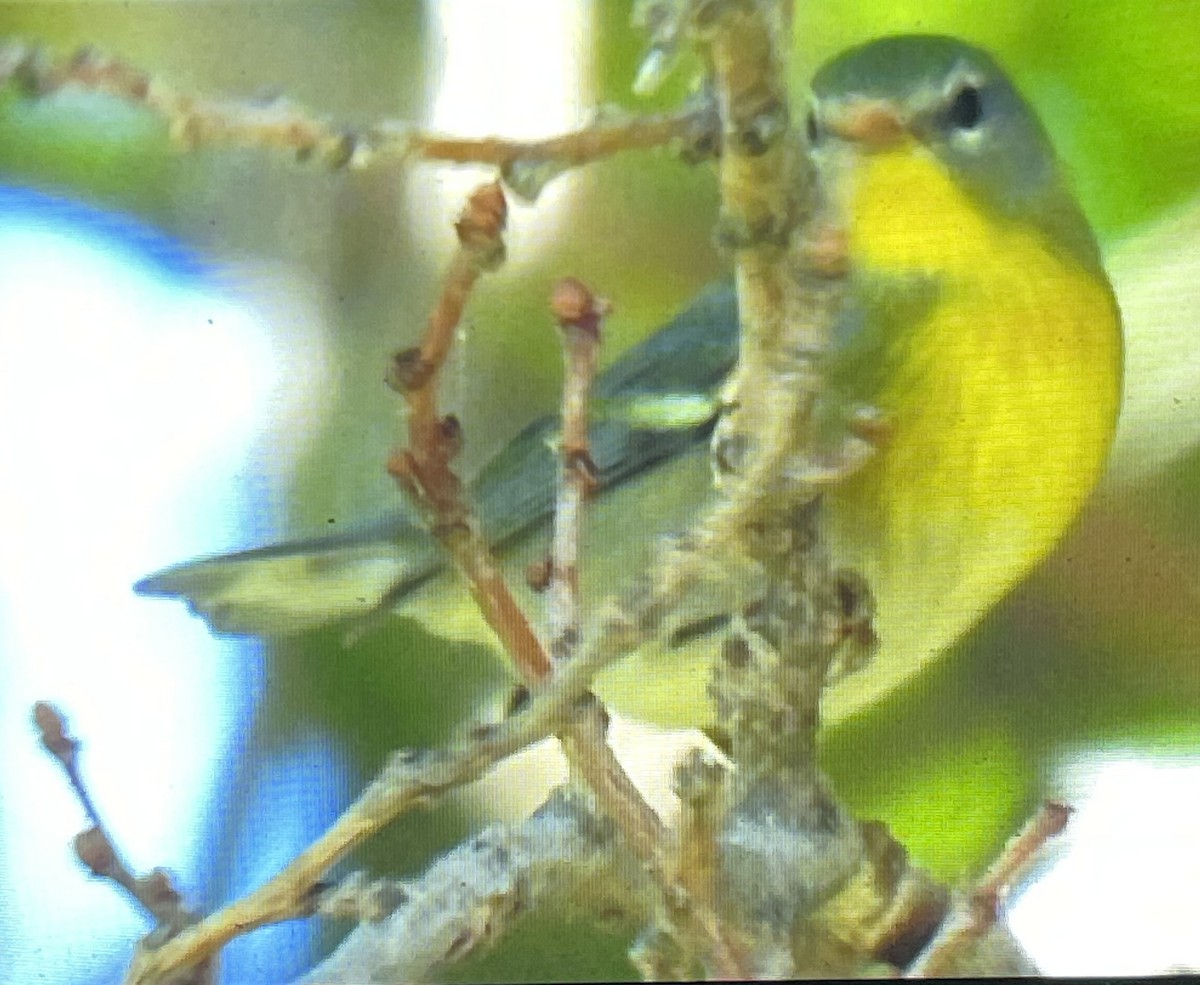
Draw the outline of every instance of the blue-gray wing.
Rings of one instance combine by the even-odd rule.
[[[737,309],[733,287],[725,285],[706,290],[683,312],[648,339],[627,351],[598,377],[593,392],[600,402],[661,394],[711,394],[731,370],[737,354]],[[553,510],[558,465],[551,444],[558,427],[558,418],[547,416],[531,423],[477,474],[471,488],[479,518],[491,543],[500,544],[548,518]],[[685,427],[656,427],[634,424],[619,416],[594,420],[589,429],[601,490],[608,490],[637,475],[658,462],[703,445],[711,429],[711,420]]]
[[[392,605],[445,566],[441,551],[418,520],[400,510],[367,524],[333,534],[186,562],[149,575],[134,587],[138,594],[182,598],[218,632],[261,635],[289,634]],[[736,360],[737,314],[733,288],[722,286],[705,290],[688,308],[650,338],[626,352],[600,375],[593,391],[602,401],[658,394],[707,394],[715,390]],[[530,423],[479,472],[469,488],[487,539],[500,547],[547,521],[553,509],[557,463],[551,446],[558,419],[548,416]],[[703,445],[712,422],[679,427],[649,427],[614,418],[598,420],[591,428],[592,451],[604,492],[660,462]]]

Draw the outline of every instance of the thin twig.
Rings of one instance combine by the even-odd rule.
[[[449,551],[489,626],[493,629],[526,685],[540,690],[551,677],[552,661],[511,593],[469,507],[461,481],[450,466],[460,444],[457,423],[438,414],[436,388],[465,300],[481,272],[498,264],[503,256],[504,197],[498,183],[476,190],[456,227],[461,245],[445,281],[442,297],[430,318],[422,345],[396,355],[389,381],[405,398],[409,407],[409,447],[392,456],[388,469],[429,518],[433,533]],[[695,921],[710,941],[718,964],[731,975],[740,967],[731,958],[715,915],[691,908],[675,885],[661,820],[640,794],[604,740],[604,712],[594,703],[558,734],[565,754],[574,771],[592,788],[604,810],[620,825],[633,850],[642,858],[669,897],[680,899],[676,908]],[[586,446],[586,421],[573,411],[570,426],[574,442]],[[575,671],[586,662],[571,660],[566,666]],[[569,398],[576,405],[578,391]]]
[[[999,857],[965,899],[951,913],[936,936],[908,969],[907,977],[917,978],[953,975],[977,944],[997,923],[1003,898],[1023,868],[1028,865],[1049,840],[1062,832],[1069,820],[1072,810],[1068,805],[1048,800],[1008,843]]]
[[[41,745],[61,764],[72,789],[89,819],[90,826],[76,837],[74,844],[79,859],[95,876],[108,879],[124,889],[162,928],[177,929],[194,920],[193,915],[184,908],[182,898],[165,869],[155,869],[143,877],[137,876],[119,852],[111,835],[102,820],[78,769],[79,740],[68,734],[65,718],[55,706],[47,702],[37,702],[33,709],[33,720],[40,734]]]
[[[581,282],[569,277],[557,283],[550,303],[563,337],[564,376],[559,447],[560,465],[546,600],[551,656],[562,660],[574,650],[580,633],[579,570],[579,550],[585,501],[597,486],[596,468],[591,456],[588,428],[588,404],[598,362],[601,319],[611,310],[608,302],[597,298]]]
[[[564,673],[548,684],[522,710],[499,724],[477,728],[468,739],[443,751],[420,753],[404,751],[393,754],[388,764],[328,830],[278,874],[256,890],[192,926],[157,949],[144,949],[137,957],[126,980],[131,985],[148,985],[162,980],[172,972],[204,960],[236,936],[265,925],[308,915],[315,905],[314,894],[334,864],[407,811],[428,805],[442,795],[476,780],[499,761],[561,729],[570,718],[588,678]]]
[[[458,419],[438,413],[437,384],[470,292],[481,274],[500,265],[504,255],[502,235],[508,208],[498,182],[482,186],[474,192],[456,226],[460,244],[444,280],[442,293],[429,319],[422,345],[396,354],[388,382],[403,395],[409,408],[408,447],[393,454],[387,469],[425,513],[435,534],[461,571],[484,618],[527,683],[547,677],[552,665],[525,615],[512,596],[468,504],[464,485],[450,466],[462,443]]]
[[[577,131],[543,140],[519,141],[496,137],[468,138],[429,132],[402,121],[386,120],[369,127],[354,127],[321,118],[287,100],[241,101],[211,98],[179,92],[162,79],[130,63],[84,47],[69,56],[55,58],[42,47],[11,42],[0,48],[0,87],[14,80],[34,96],[43,97],[69,87],[103,93],[138,105],[167,120],[172,138],[187,150],[220,144],[284,150],[304,161],[316,161],[331,169],[358,169],[417,160],[499,167],[516,192],[533,199],[545,182],[560,172],[627,150],[649,149],[681,142],[695,159],[714,147],[712,107],[703,101],[672,114],[629,118],[601,117]]]
[[[370,919],[360,922],[330,955],[301,977],[297,985],[355,985],[367,981],[423,981],[440,978],[437,971],[498,939],[513,919],[534,908],[549,907],[570,917],[602,911],[630,926],[644,921],[653,910],[657,895],[611,820],[596,816],[593,796],[579,787],[558,787],[530,817],[514,827],[494,824],[441,857],[417,878],[402,884],[354,879],[328,901],[351,915],[361,911],[364,895]],[[382,892],[391,911],[380,915],[373,899]]]
[[[572,660],[580,628],[579,547],[585,503],[596,482],[588,429],[588,398],[597,367],[601,320],[611,308],[579,281],[567,277],[556,286],[551,307],[562,330],[565,373],[560,444],[560,470],[549,571],[548,602],[552,656],[560,662]],[[605,714],[598,704],[592,718],[578,718],[559,738],[574,773],[587,782],[607,812],[616,819],[630,843],[664,893],[671,919],[686,926],[702,943],[720,977],[743,977],[745,964],[714,910],[711,899],[693,894],[677,859],[668,850],[668,834],[656,812],[646,803],[604,738]]]
[[[541,140],[523,141],[497,137],[465,138],[410,130],[407,136],[411,156],[431,161],[492,165],[504,169],[520,161],[539,162],[550,161],[569,167],[580,166],[624,151],[660,147],[687,136],[699,123],[711,118],[706,109],[690,109],[671,114],[646,116],[623,121],[599,122],[587,128]]]
[[[156,868],[144,876],[138,877],[119,852],[92,799],[78,769],[79,740],[68,734],[65,718],[55,706],[47,702],[37,702],[33,709],[33,720],[40,734],[41,745],[61,764],[72,789],[89,819],[90,826],[75,837],[74,846],[80,861],[97,877],[108,879],[123,889],[154,921],[156,926],[152,936],[159,941],[171,939],[196,923],[197,917],[184,906],[183,900],[167,870]],[[216,967],[209,959],[213,951],[190,963],[190,970],[176,980],[178,985],[211,985]]]
[[[42,745],[60,764],[67,776],[70,785],[93,827],[103,828],[98,812],[78,771],[77,758],[80,742],[66,733],[66,719],[57,708],[48,702],[38,702],[34,704],[32,717]]]

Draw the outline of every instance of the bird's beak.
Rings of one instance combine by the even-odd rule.
[[[877,99],[856,99],[827,110],[824,122],[829,131],[843,139],[861,144],[873,150],[883,150],[900,142],[905,136],[907,127],[898,107],[894,103]]]

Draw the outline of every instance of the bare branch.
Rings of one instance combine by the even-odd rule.
[[[786,60],[792,44],[786,6],[774,0],[696,0],[690,28],[710,66],[721,119],[722,154],[718,171],[723,202],[718,235],[734,256],[741,327],[738,365],[722,390],[724,412],[712,439],[715,480],[725,497],[696,532],[697,540],[715,549],[742,543],[745,531],[765,517],[811,500],[820,488],[810,464],[813,430],[812,407],[824,388],[823,366],[846,289],[846,241],[839,216],[830,215],[822,202],[814,167],[792,125],[787,88]]]
[[[465,498],[464,486],[449,464],[458,450],[457,424],[438,415],[436,396],[438,379],[469,291],[482,271],[497,264],[504,254],[500,234],[503,227],[504,200],[498,184],[478,189],[456,227],[461,243],[420,347],[397,355],[389,382],[404,395],[409,407],[409,448],[393,455],[388,469],[428,517],[434,534],[450,552],[482,613],[527,685],[540,689],[551,674],[552,662],[505,582]],[[620,825],[635,852],[642,857],[668,896],[681,896],[675,885],[662,822],[636,789],[605,741],[606,715],[595,701],[558,735],[574,772],[590,786],[609,815]],[[587,450],[582,385],[594,372],[594,354],[582,347],[574,358],[581,360],[564,399],[571,404],[567,423],[573,442]],[[715,914],[694,909],[681,901],[678,910],[701,927],[720,966],[731,975],[738,971]],[[558,297],[563,320],[584,323],[601,316],[596,304],[572,290],[573,298]],[[587,664],[573,659],[566,664],[573,670]]]
[[[1049,800],[1008,843],[1001,854],[966,898],[960,901],[929,945],[908,970],[909,977],[934,977],[961,974],[976,947],[997,924],[1003,898],[1023,868],[1028,865],[1049,840],[1064,830],[1072,812],[1070,806]]]
[[[532,201],[548,181],[563,171],[625,151],[681,144],[686,157],[695,161],[715,148],[715,115],[704,99],[673,114],[629,118],[617,113],[598,114],[593,123],[574,132],[538,141],[516,141],[497,137],[467,138],[428,132],[406,122],[387,120],[370,127],[354,127],[321,118],[284,99],[239,101],[184,94],[152,74],[127,62],[85,47],[68,56],[56,58],[40,47],[11,42],[0,49],[0,87],[13,80],[38,99],[68,88],[96,91],[140,106],[166,120],[173,140],[186,150],[219,144],[289,151],[300,161],[315,161],[331,169],[360,169],[420,160],[457,164],[480,164],[498,167],[512,190]]]
[[[563,337],[564,381],[561,402],[560,465],[546,600],[551,654],[554,659],[565,659],[574,649],[580,634],[579,572],[579,550],[585,501],[597,486],[596,468],[591,456],[588,428],[588,402],[598,363],[601,319],[611,310],[607,301],[597,299],[582,283],[570,277],[556,284],[551,304]]]
[[[527,619],[510,592],[467,502],[465,486],[450,466],[462,443],[457,418],[439,415],[436,387],[464,308],[475,282],[484,271],[494,269],[504,260],[502,234],[508,209],[500,185],[493,183],[476,189],[456,226],[460,244],[444,280],[442,293],[429,319],[421,346],[400,352],[394,358],[388,383],[404,396],[409,410],[408,428],[409,446],[393,454],[387,469],[427,516],[433,533],[444,546],[463,575],[479,609],[527,683],[547,677],[552,664]]]
[[[157,940],[169,939],[196,922],[196,916],[187,909],[168,872],[157,867],[145,876],[138,877],[121,855],[101,818],[78,769],[79,741],[67,733],[66,719],[54,705],[44,701],[34,704],[33,719],[43,746],[62,766],[72,789],[88,816],[91,826],[75,837],[74,846],[78,859],[97,877],[108,879],[120,887],[154,920],[156,927],[152,935]],[[215,968],[209,960],[193,962],[187,974],[179,979],[178,985],[211,985]]]
[[[300,985],[364,985],[368,983],[425,980],[440,967],[458,960],[499,938],[510,921],[522,913],[551,902],[557,911],[579,916],[620,915],[625,923],[644,920],[652,910],[656,895],[636,859],[621,840],[613,823],[597,816],[593,799],[581,790],[565,788],[555,792],[528,820],[514,828],[495,825],[441,857],[417,880],[405,884],[403,898],[390,914],[356,927],[330,956],[300,979]]]
[[[95,876],[108,879],[121,887],[163,928],[179,928],[195,919],[186,909],[168,873],[160,868],[143,877],[137,877],[121,855],[102,820],[78,769],[79,741],[68,734],[65,718],[55,706],[47,702],[37,702],[33,709],[33,718],[43,746],[61,765],[72,789],[88,817],[91,826],[76,837],[74,847],[80,860]]]
[[[406,812],[429,804],[443,794],[474,781],[498,761],[562,728],[572,715],[579,695],[586,685],[575,676],[561,675],[540,691],[521,711],[500,724],[478,727],[468,739],[440,752],[399,751],[342,816],[320,837],[283,870],[261,887],[194,925],[160,947],[140,951],[126,980],[131,985],[148,985],[164,980],[169,974],[202,961],[237,936],[264,925],[308,915],[314,909],[321,881],[336,862]]]

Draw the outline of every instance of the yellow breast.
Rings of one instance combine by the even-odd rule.
[[[1108,283],[1031,229],[989,217],[960,192],[932,156],[913,147],[865,158],[852,187],[852,261],[864,284],[892,281],[901,286],[889,311],[887,291],[871,300],[890,332],[865,392],[855,393],[888,413],[891,437],[863,471],[833,491],[827,501],[835,561],[856,567],[868,577],[876,597],[880,650],[870,665],[825,692],[823,722],[833,724],[894,688],[973,625],[1064,534],[1098,477],[1115,428],[1120,389],[1121,349],[1119,317]],[[703,646],[649,648],[615,665],[598,679],[596,692],[614,708],[665,725],[692,726],[712,718],[706,689],[713,653]],[[705,460],[695,455],[672,465],[671,488],[705,489],[710,481]],[[914,305],[902,288],[918,280],[936,285],[931,305]]]
[[[876,593],[881,650],[870,668],[843,681],[827,695],[825,719],[836,720],[880,696],[953,641],[1052,548],[1073,520],[1097,480],[1115,429],[1121,378],[1120,318],[1108,283],[1028,225],[986,213],[955,185],[936,158],[914,144],[864,158],[850,186],[852,264],[870,280],[931,278],[936,298],[920,319],[886,342],[886,370],[867,397],[891,418],[890,438],[871,464],[830,496],[831,533],[837,558],[862,570]]]

